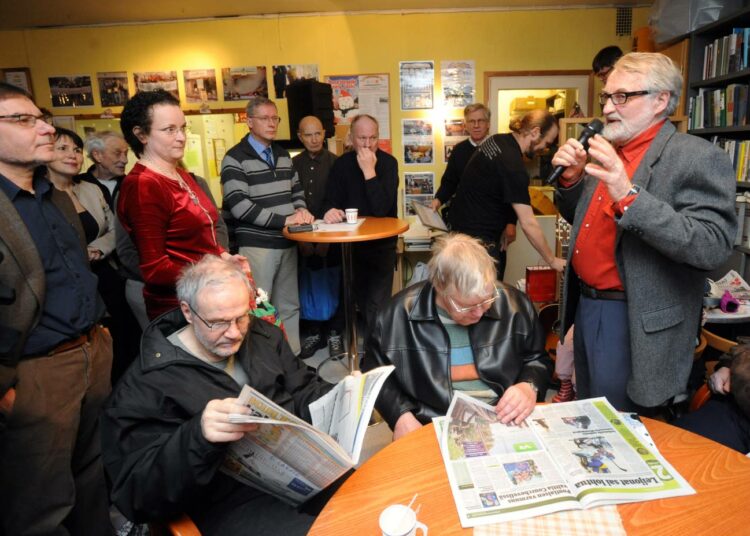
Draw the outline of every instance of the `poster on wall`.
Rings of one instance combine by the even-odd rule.
[[[210,101],[218,101],[218,93],[216,75],[214,69],[203,69],[201,70],[187,70],[183,71],[184,82],[186,98],[186,102],[191,103],[200,103]]]
[[[404,190],[406,194],[413,195],[432,195],[434,192],[434,172],[406,172],[404,176],[405,178],[405,185]]]
[[[53,107],[68,107],[93,106],[94,103],[91,76],[87,75],[65,75],[63,76],[54,76],[48,78]]]
[[[171,93],[175,98],[180,99],[178,84],[177,71],[160,71],[158,72],[138,72],[134,73],[134,83],[136,91],[152,91],[158,89],[163,89]]]
[[[432,121],[420,119],[402,119],[402,143],[404,151],[404,160],[405,164],[429,164],[433,163],[434,150]]]
[[[465,131],[463,119],[459,118],[445,118],[444,143],[444,149],[443,153],[444,157],[444,163],[447,163],[455,145],[468,138],[468,136]]]
[[[98,82],[100,99],[102,107],[119,106],[123,106],[129,98],[129,94],[127,72],[122,71],[120,72],[97,72],[96,76]]]
[[[474,102],[475,92],[475,62],[472,60],[464,60],[462,61],[441,61],[441,84],[443,96],[443,106],[447,108],[462,108]]]
[[[268,86],[266,78],[266,66],[247,66],[245,67],[230,67],[222,68],[222,73],[224,101],[238,101],[247,100],[253,97],[263,97],[268,98]]]
[[[34,96],[31,80],[30,71],[28,68],[6,68],[4,69],[0,68],[0,79],[7,83],[23,89],[33,96]]]
[[[379,124],[379,134],[381,139],[390,139],[389,74],[367,74],[365,75],[337,75],[325,77],[325,81],[332,86],[333,96],[334,120],[337,125],[346,125],[351,123],[352,118],[361,113],[370,115],[376,118]]]
[[[318,80],[318,65],[314,64],[290,64],[286,65],[273,65],[273,72],[274,93],[276,99],[286,98],[286,86],[298,80],[311,79]]]
[[[434,61],[410,61],[410,62],[399,62],[401,102],[401,110],[410,110],[433,109],[434,74]]]

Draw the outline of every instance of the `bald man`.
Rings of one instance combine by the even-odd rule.
[[[325,148],[325,131],[320,120],[314,116],[306,116],[300,121],[297,133],[298,138],[306,149],[292,159],[293,167],[300,179],[303,189],[308,210],[318,219],[324,218],[322,209],[329,173],[337,156]],[[319,349],[327,345],[332,356],[344,351],[340,335],[343,322],[338,314],[328,322],[318,322],[306,320],[300,324],[301,331],[306,334],[302,340],[300,357],[304,359],[310,357]],[[340,248],[329,248],[329,244],[318,244],[299,242],[298,246],[301,260],[303,264],[313,269],[321,267],[325,258],[328,266],[340,263]],[[327,338],[322,335],[326,327]]]

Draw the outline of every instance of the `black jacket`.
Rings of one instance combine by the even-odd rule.
[[[106,406],[101,420],[103,461],[111,484],[111,498],[124,515],[136,522],[168,519],[185,511],[195,520],[209,517],[212,506],[228,500],[233,493],[248,493],[249,488],[218,471],[229,443],[210,443],[202,435],[200,421],[203,410],[210,400],[239,396],[241,388],[228,374],[186,353],[169,342],[165,337],[187,324],[181,312],[174,309],[153,321],[143,334],[140,359],[134,362],[118,384]],[[262,320],[255,319],[236,357],[249,375],[251,386],[287,410],[310,421],[308,405],[332,388],[294,356],[279,329]]]
[[[366,371],[382,365],[394,364],[396,368],[385,383],[376,403],[377,409],[392,428],[402,414],[411,411],[423,425],[433,417],[445,415],[453,395],[450,378],[449,361],[450,346],[447,332],[438,318],[434,289],[429,282],[421,282],[405,289],[395,296],[379,312],[365,351],[361,370]],[[533,306],[526,295],[497,281],[500,297],[475,325],[469,326],[469,335],[479,376],[500,397],[510,385],[529,380],[539,389],[539,396],[542,401],[553,366],[544,349],[544,336]]]

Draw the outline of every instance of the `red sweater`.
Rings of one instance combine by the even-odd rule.
[[[197,203],[192,200],[190,194],[177,182],[137,163],[124,180],[119,193],[117,212],[123,226],[135,243],[140,259],[140,266],[145,283],[144,296],[149,317],[154,318],[178,305],[175,293],[175,283],[184,266],[198,260],[207,253],[219,255],[224,251],[216,239],[216,223],[219,217],[217,209],[200,187],[186,171],[178,170],[184,181],[196,197]]]

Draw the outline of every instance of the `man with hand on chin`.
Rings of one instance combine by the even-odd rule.
[[[428,280],[412,285],[393,297],[379,312],[370,337],[366,342],[362,370],[366,371],[384,365],[395,365],[395,370],[386,381],[376,403],[376,407],[393,431],[395,440],[428,423],[434,417],[446,414],[454,391],[461,391],[494,406],[501,422],[519,424],[532,412],[537,400],[543,400],[551,370],[551,362],[544,349],[544,336],[533,305],[525,294],[496,280],[495,263],[478,239],[459,234],[451,234],[437,239],[428,267]]]
[[[557,195],[560,213],[574,224],[564,287],[561,334],[575,322],[574,347],[578,398],[606,396],[617,409],[649,414],[670,403],[686,390],[699,324],[705,273],[720,266],[731,252],[736,223],[734,208],[735,186],[734,174],[728,155],[703,139],[678,133],[667,117],[675,112],[682,87],[681,73],[669,58],[659,53],[629,53],[617,61],[600,96],[606,123],[604,131],[589,141],[591,164],[581,143],[570,137],[553,158],[552,164],[566,166]]]
[[[396,159],[378,148],[379,133],[377,120],[369,115],[361,114],[352,119],[350,134],[353,150],[338,158],[331,169],[324,204],[324,219],[328,224],[345,221],[345,209],[357,208],[359,217],[397,217],[398,165]],[[366,314],[367,327],[371,326],[378,308],[391,294],[396,254],[396,237],[353,244],[352,255],[356,297],[360,310]]]

